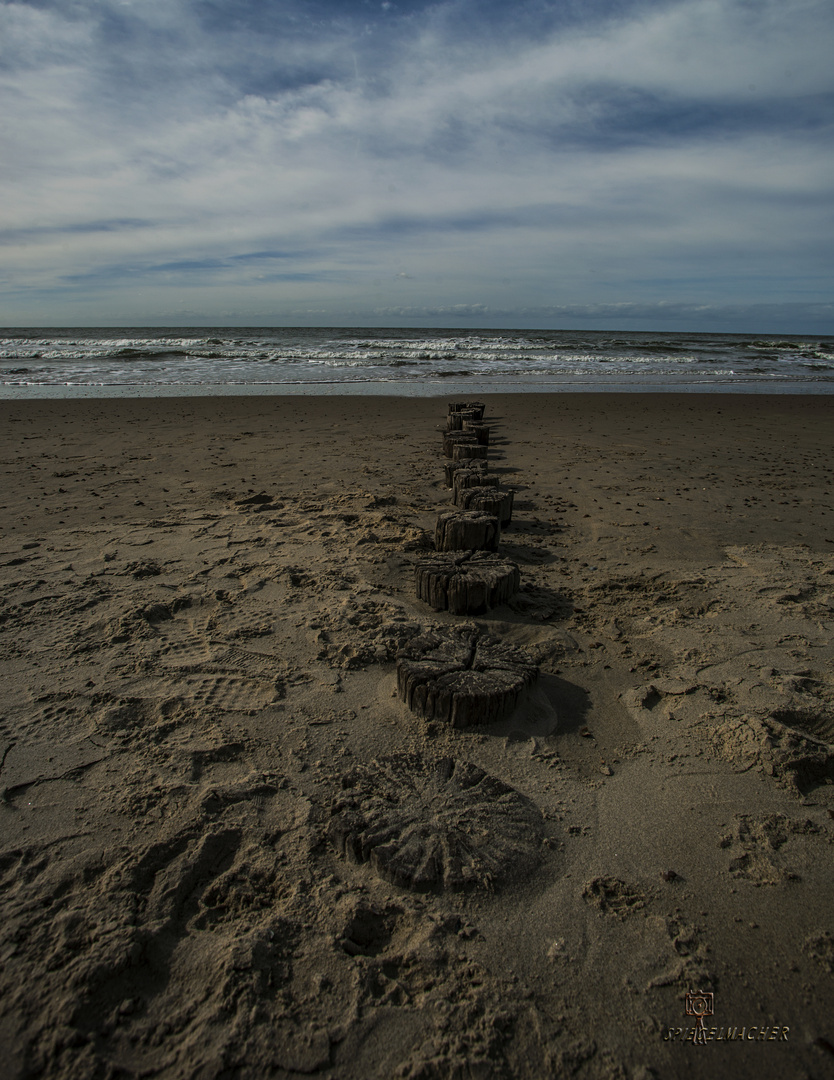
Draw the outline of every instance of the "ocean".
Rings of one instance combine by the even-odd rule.
[[[500,392],[651,392],[834,393],[834,337],[584,331],[337,328],[201,328],[0,329],[0,398],[111,397],[250,394],[388,394],[414,396]]]

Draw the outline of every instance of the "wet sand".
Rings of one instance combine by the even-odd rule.
[[[414,598],[413,564],[433,549],[434,518],[449,505],[441,447],[446,399],[255,398],[0,402],[0,667],[4,698],[0,731],[0,1050],[4,1077],[476,1077],[818,1077],[834,1069],[834,484],[834,396],[570,394],[486,396],[491,466],[516,493],[514,518],[500,549],[521,568],[521,591],[508,603],[472,620],[435,612]],[[509,720],[457,732],[414,716],[396,696],[396,655],[420,633],[464,622],[525,650],[541,668],[538,685]],[[407,809],[434,831],[465,829],[510,866],[504,881],[414,893],[338,852],[332,825],[364,780],[381,821],[407,784],[385,759],[409,753],[418,778]],[[491,799],[435,790],[424,777],[442,757],[473,764],[513,790],[514,833]],[[688,1041],[687,993],[713,993],[705,1046]]]

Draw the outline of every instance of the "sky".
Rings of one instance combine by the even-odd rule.
[[[268,325],[501,327],[834,333],[834,4],[827,0],[342,0],[0,0],[0,326]]]

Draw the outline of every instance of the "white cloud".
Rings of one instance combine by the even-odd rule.
[[[825,241],[832,229],[830,131],[812,99],[833,89],[828,51],[834,14],[828,4],[689,0],[527,40],[450,39],[439,17],[412,20],[413,37],[369,38],[343,21],[336,33],[295,22],[288,38],[200,23],[199,8],[173,2],[137,5],[125,16],[116,4],[73,9],[74,16],[14,3],[0,6],[0,29],[12,57],[0,76],[9,153],[0,175],[0,239],[4,244],[0,321],[19,324],[27,291],[47,303],[108,312],[125,303],[140,318],[134,295],[140,279],[149,314],[173,288],[186,297],[250,294],[253,304],[282,307],[305,299],[319,310],[374,309],[380,289],[395,303],[405,287],[429,310],[443,300],[508,309],[545,304],[654,300],[662,290],[706,302],[729,295],[747,303],[801,290],[815,300],[831,264]],[[296,282],[234,257],[265,250],[287,251],[279,270],[299,276]]]

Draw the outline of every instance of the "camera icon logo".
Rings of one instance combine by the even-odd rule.
[[[685,996],[685,1011],[687,1016],[694,1016],[697,1020],[697,1032],[695,1036],[695,1042],[706,1042],[706,1030],[705,1017],[714,1016],[714,992],[687,992]]]
[[[695,1016],[701,1020],[705,1017],[714,1015],[714,994],[711,992],[687,992],[685,996],[685,1010],[687,1016]]]

